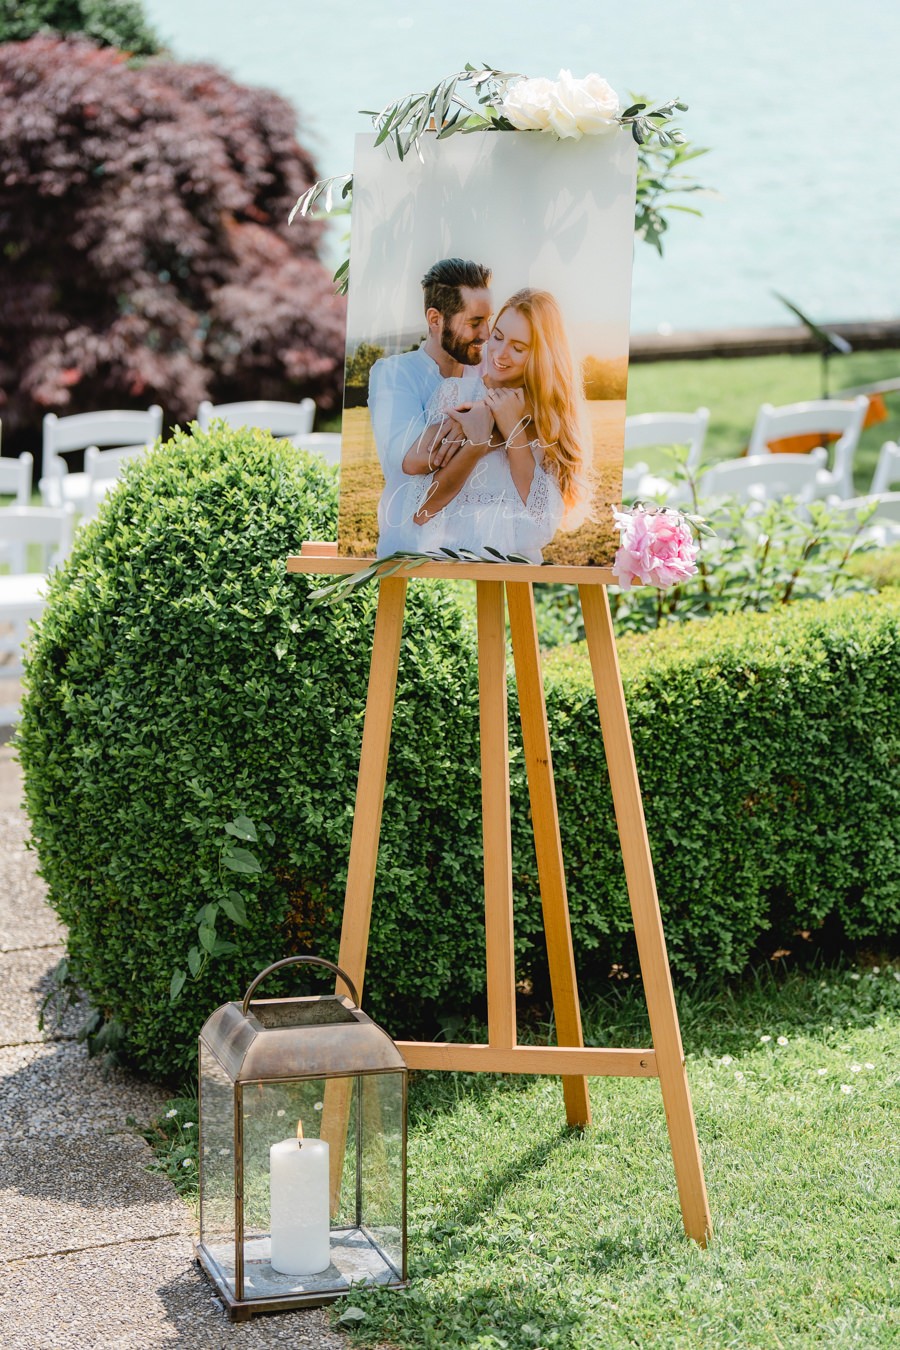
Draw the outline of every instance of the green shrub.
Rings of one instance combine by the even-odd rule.
[[[900,546],[895,545],[887,548],[855,554],[847,561],[847,569],[852,575],[861,579],[877,590],[900,586]]]
[[[336,956],[371,644],[374,594],[362,594],[335,611],[306,607],[310,578],[285,576],[284,560],[305,539],[335,536],[336,478],[319,461],[256,432],[207,434],[181,435],[134,466],[92,523],[78,533],[74,553],[51,587],[49,603],[28,663],[28,687],[18,739],[32,829],[52,905],[68,925],[71,967],[133,1061],[158,1075],[191,1068],[199,1024],[221,1002],[240,995],[256,971],[290,951],[309,949]],[[448,990],[465,1003],[481,983],[483,939],[470,915],[478,910],[477,671],[457,606],[441,588],[411,587],[378,881],[378,921],[373,936],[366,1004],[385,1014],[412,1004],[440,1005]],[[240,810],[275,836],[255,849],[263,872],[242,878],[249,926],[219,920],[218,933],[237,947],[216,959],[169,1004],[170,981],[198,937],[196,910],[209,899],[201,879],[216,873],[225,824]]]
[[[337,954],[375,598],[365,589],[338,607],[309,608],[310,579],[284,574],[284,560],[304,539],[334,537],[336,479],[319,461],[258,433],[217,431],[177,438],[131,467],[56,579],[28,663],[28,689],[18,741],[33,832],[51,903],[68,925],[71,967],[105,1021],[104,1038],[149,1072],[173,1076],[193,1069],[198,1027],[214,1007],[241,994],[256,971],[292,950]],[[900,597],[884,594],[684,625],[621,641],[623,670],[670,953],[680,974],[738,972],[763,936],[826,925],[853,938],[896,932],[900,918],[897,689],[900,685]],[[477,1006],[484,984],[476,663],[471,623],[454,587],[411,582],[378,866],[365,1005],[395,1034],[418,1034]],[[547,692],[576,951],[584,993],[605,979],[614,960],[634,969],[630,920],[586,654],[575,646],[547,658]],[[225,826],[240,812],[257,825],[260,871],[240,878],[248,925],[218,914],[217,936],[228,943],[170,1003],[171,978],[198,940],[197,910],[216,897]],[[520,744],[513,733],[511,750],[517,955],[520,972],[544,984],[540,906]]]
[[[794,947],[796,931],[828,928],[851,939],[896,934],[900,925],[900,736],[896,703],[900,680],[900,596],[890,592],[788,607],[777,613],[726,616],[620,640],[620,656],[659,894],[672,964],[680,973],[737,972],[745,966],[762,936],[772,933]],[[630,918],[584,647],[554,652],[547,660],[548,704],[556,735],[554,755],[575,936],[586,969],[605,975],[601,958],[631,962]]]

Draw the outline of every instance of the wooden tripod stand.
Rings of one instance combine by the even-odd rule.
[[[531,565],[433,562],[411,567],[405,575],[476,580],[477,604],[488,1023],[487,1045],[410,1042],[397,1043],[409,1068],[561,1075],[568,1125],[590,1124],[587,1076],[659,1077],[685,1231],[703,1246],[711,1233],[711,1222],[641,798],[605,585],[615,579],[603,568],[541,567],[539,580],[574,582],[578,585],[653,1042],[652,1050],[584,1047],[534,606],[535,568]],[[407,585],[405,578],[394,574],[380,581],[338,964],[363,989],[377,856]],[[518,1046],[516,1036],[515,980],[506,668],[506,610],[508,606],[558,1045],[547,1047]],[[335,544],[304,544],[301,556],[288,559],[288,572],[348,574],[368,566],[372,561],[337,557]],[[327,1116],[349,1109],[333,1093],[322,1123],[323,1136],[333,1137]]]

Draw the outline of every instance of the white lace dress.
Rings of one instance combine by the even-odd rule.
[[[441,548],[464,549],[485,557],[487,544],[505,556],[516,554],[538,564],[542,562],[542,550],[555,536],[565,512],[564,502],[554,473],[544,467],[542,451],[534,448],[535,468],[527,501],[523,502],[511,474],[506,449],[492,450],[479,461],[455,498],[415,531],[420,541],[415,551],[437,553]],[[429,424],[439,420],[445,412],[459,405],[483,399],[487,390],[478,375],[444,379],[431,397],[426,412]],[[408,488],[407,509],[411,519],[425,500],[432,482],[432,475],[421,476]]]

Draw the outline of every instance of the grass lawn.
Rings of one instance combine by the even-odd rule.
[[[627,414],[658,411],[691,411],[705,404],[711,413],[705,451],[709,460],[737,456],[746,446],[758,407],[765,401],[777,405],[819,397],[821,388],[820,361],[815,354],[631,364],[629,375]],[[833,392],[849,387],[900,377],[900,350],[858,352],[832,361],[830,380]],[[900,440],[900,393],[887,396],[888,421],[872,426],[863,433],[855,462],[855,486],[860,493],[868,491],[881,445],[887,440]],[[646,461],[652,469],[664,471],[668,462],[664,451],[638,451],[627,455],[628,462]],[[322,423],[321,429],[341,430],[339,416]]]
[[[705,1252],[683,1234],[659,1089],[655,1080],[592,1079],[593,1126],[584,1132],[566,1130],[558,1080],[421,1073],[412,1081],[409,1162],[410,1289],[406,1292],[362,1291],[335,1305],[334,1316],[360,1346],[390,1346],[413,1350],[516,1350],[657,1347],[710,1350],[825,1346],[870,1350],[900,1344],[900,1211],[897,1180],[900,1144],[900,968],[884,965],[775,976],[769,969],[731,989],[680,992],[680,1014],[715,1232]],[[619,985],[586,1015],[587,1039],[600,1044],[648,1044],[640,986]],[[177,1151],[169,1171],[186,1176]],[[170,1119],[173,1143],[185,1137]]]

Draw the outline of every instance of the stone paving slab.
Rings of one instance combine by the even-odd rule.
[[[58,1022],[50,1012],[43,1033],[38,1026],[39,1010],[45,995],[52,986],[52,973],[65,951],[62,946],[0,952],[0,1049],[26,1043],[42,1044],[49,1040],[72,1039],[85,1018],[85,1008],[76,1006],[68,1010]]]
[[[161,1086],[141,1082],[118,1070],[111,1070],[106,1079],[100,1061],[88,1058],[84,1045],[63,1041],[42,1045],[28,1045],[0,1050],[0,1119],[3,1123],[3,1143],[15,1143],[37,1138],[54,1139],[76,1136],[94,1141],[100,1135],[123,1131],[130,1116],[141,1126],[159,1118],[167,1100],[167,1090]]]
[[[210,1286],[194,1263],[187,1239],[166,1237],[152,1242],[127,1242],[101,1249],[10,1263],[0,1267],[0,1324],[4,1344],[19,1350],[169,1350],[222,1350],[234,1346],[246,1350],[265,1350],[269,1347],[288,1346],[295,1350],[347,1350],[344,1336],[330,1328],[327,1310],[317,1309],[255,1317],[245,1324],[230,1324]]]
[[[0,726],[0,812],[17,811],[20,807],[23,795],[21,768],[15,758],[13,748],[9,742],[9,737],[12,733],[10,728]],[[21,824],[25,824],[24,817]]]
[[[155,1238],[162,1234],[189,1237],[191,1229],[190,1214],[165,1177],[147,1170],[153,1154],[144,1140],[130,1133],[97,1137],[88,1142],[82,1137],[65,1138],[44,1142],[41,1138],[7,1146],[0,1144],[0,1262],[120,1243],[127,1240]]]

